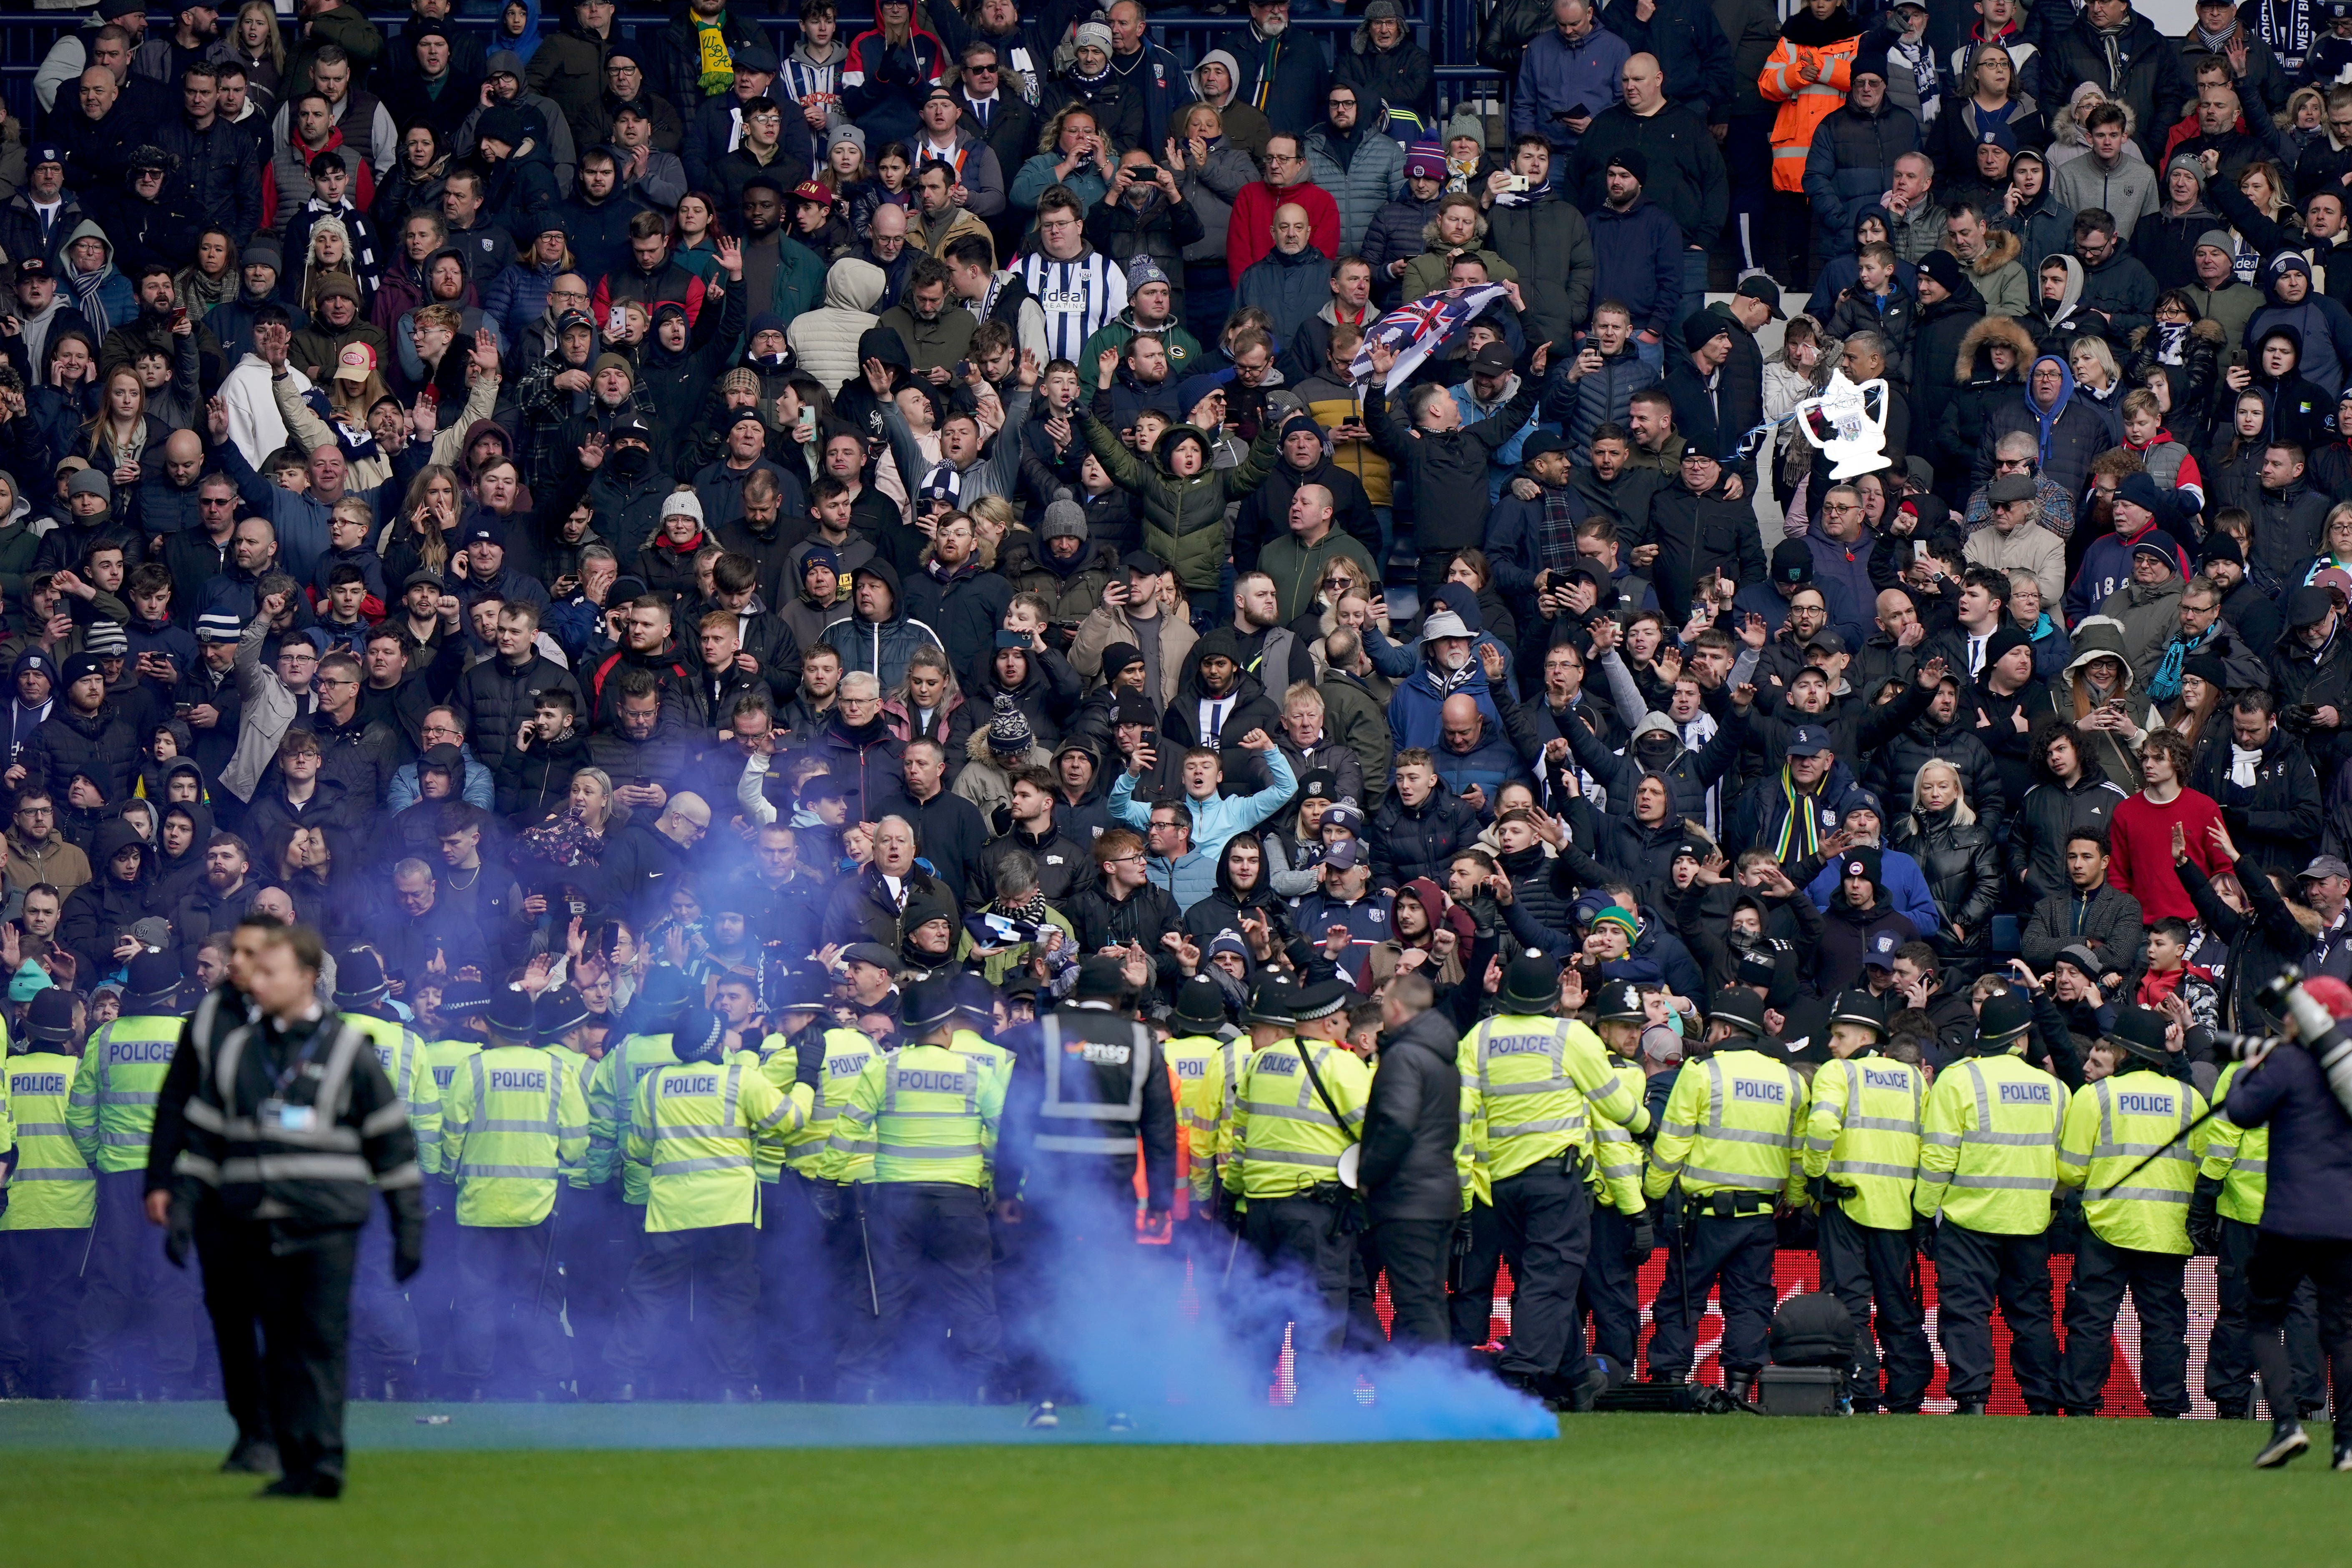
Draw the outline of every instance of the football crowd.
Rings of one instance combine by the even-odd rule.
[[[2147,1406],[2187,1412],[2183,1260],[2218,1251],[2224,1290],[2203,1390],[2230,1415],[2254,1411],[2244,1260],[2263,1215],[2262,1130],[2218,1117],[2231,1036],[2272,1032],[2280,972],[2352,980],[2352,2],[2206,0],[2173,37],[2126,2],[1618,0],[1494,6],[1476,54],[1507,85],[1495,112],[1441,108],[1423,27],[1389,0],[1318,32],[1255,0],[1192,61],[1155,41],[1141,1],[881,0],[870,17],[696,0],[632,31],[607,1],[373,18],[341,0],[147,13],[111,0],[62,27],[34,82],[39,114],[0,126],[0,516],[10,1173],[0,1226],[0,1389],[51,1396],[184,1397],[212,1382],[212,1324],[179,1258],[212,1205],[287,1224],[270,1175],[317,1159],[394,1201],[358,1253],[352,1385],[372,1396],[1050,1394],[1056,1384],[1019,1209],[1056,1152],[1111,1165],[1144,1233],[1213,1274],[1235,1237],[1307,1271],[1303,1352],[1377,1341],[1383,1273],[1400,1340],[1485,1346],[1498,1258],[1517,1292],[1499,1374],[1569,1406],[1630,1375],[1687,1376],[1694,1315],[1719,1284],[1735,1394],[1765,1364],[1773,1248],[1811,1245],[1856,1322],[1853,1403],[1916,1412],[1929,1384],[1914,1258],[1937,1258],[1951,1397],[1984,1408],[1996,1304],[2030,1407],[2095,1413],[2122,1295],[2135,1299]],[[247,1038],[293,1054],[264,1104],[285,1149],[236,1155],[236,1067]],[[330,1152],[288,1087],[321,1049],[365,1120]],[[651,1366],[646,1342],[694,1280],[719,1331],[692,1367]],[[1811,399],[1861,385],[1865,471],[1842,478]],[[1675,1260],[1643,1343],[1633,1268],[1658,1246]],[[313,978],[308,1023],[261,999],[279,958]],[[665,1121],[667,1086],[725,1081],[698,1121]],[[957,1373],[900,1374],[945,1315]],[[1100,1089],[1092,1148],[1068,1127],[1069,1071]],[[2316,1408],[2322,1331],[2299,1316],[2288,1338]],[[2059,1349],[2051,1251],[2074,1254]]]

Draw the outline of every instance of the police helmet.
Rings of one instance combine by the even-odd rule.
[[[1265,981],[1259,985],[1249,1001],[1244,1021],[1247,1024],[1288,1026],[1295,1023],[1296,993],[1290,987],[1278,982]]]
[[[564,1037],[589,1021],[592,1015],[579,991],[568,983],[550,987],[537,999],[532,1011],[532,1028],[536,1042],[543,1047],[559,1045]]]
[[[54,986],[39,992],[30,1003],[26,1032],[35,1040],[48,1043],[59,1043],[70,1040],[74,1032],[73,1015],[74,1005],[72,993]]]
[[[831,979],[822,972],[809,969],[795,969],[785,972],[781,978],[779,1008],[782,1011],[823,1011],[831,1005]]]
[[[1832,1025],[1842,1023],[1869,1028],[1877,1037],[1883,1038],[1886,1030],[1887,1016],[1884,1001],[1864,989],[1853,989],[1841,993],[1832,1003],[1830,1020]]]
[[[1559,980],[1558,964],[1539,955],[1525,953],[1510,961],[1502,980],[1499,1001],[1509,1011],[1540,1016],[1551,1013],[1559,1004]]]
[[[672,1050],[680,1062],[716,1062],[720,1059],[727,1030],[725,1021],[700,1003],[689,1003],[679,1013],[671,1031]]]
[[[1116,1003],[1127,994],[1129,989],[1123,958],[1099,954],[1081,960],[1073,994],[1074,999],[1110,1001]]]
[[[1350,998],[1358,994],[1344,980],[1333,979],[1298,988],[1292,994],[1292,1016],[1295,1021],[1302,1023],[1324,1018],[1344,1011]]]
[[[174,1013],[183,976],[179,957],[170,949],[139,953],[128,965],[126,992],[121,1009],[128,1014],[148,1013],[160,1014]]]
[[[1214,981],[1203,974],[1188,979],[1179,990],[1171,1018],[1171,1024],[1181,1030],[1197,1034],[1213,1034],[1226,1022],[1226,1008],[1223,991]]]
[[[909,986],[902,998],[901,1021],[911,1036],[917,1036],[953,1018],[959,1009],[952,983],[945,978],[928,978]]]
[[[1632,982],[1618,981],[1603,985],[1599,994],[1595,1015],[1598,1021],[1615,1021],[1643,1024],[1648,1021],[1647,1008],[1640,988]]]
[[[2001,1055],[2014,1047],[2032,1026],[2032,1007],[2027,998],[2016,991],[2006,991],[1987,998],[1979,1012],[1974,1050],[1979,1056]]]
[[[530,994],[512,985],[500,985],[490,993],[484,1016],[490,1029],[502,1037],[519,1042],[531,1040],[533,1034],[535,1005]]]
[[[379,955],[373,947],[358,946],[336,954],[333,1001],[338,1008],[366,1007],[383,1000],[390,989]]]
[[[2167,1047],[2167,1023],[2163,1015],[2147,1007],[2129,1006],[2117,1009],[2114,1023],[2103,1038],[2103,1043],[2153,1065],[2164,1065],[2170,1054]]]
[[[1760,1038],[1765,1032],[1764,1006],[1762,999],[1745,987],[1732,986],[1717,991],[1709,1003],[1709,1023],[1723,1023],[1752,1039]]]

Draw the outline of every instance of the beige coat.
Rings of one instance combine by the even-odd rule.
[[[1141,648],[1142,637],[1121,607],[1103,604],[1092,611],[1079,626],[1067,656],[1073,667],[1091,686],[1102,677],[1102,651],[1110,644],[1123,642]],[[1173,702],[1185,662],[1197,639],[1186,613],[1163,603],[1155,622],[1159,633],[1161,689],[1155,700],[1162,710]]]

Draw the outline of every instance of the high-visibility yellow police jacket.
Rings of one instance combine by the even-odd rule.
[[[2259,1225],[2266,1198],[2268,1126],[2242,1130],[2223,1113],[2208,1122],[2208,1135],[2198,1174],[2222,1182],[2215,1210],[2221,1216],[2247,1225]],[[2224,1105],[2231,1084],[2244,1064],[2232,1062],[2226,1065],[2217,1081],[2212,1104]]]
[[[127,1015],[104,1025],[85,1045],[67,1110],[67,1119],[83,1158],[100,1173],[144,1171],[159,1096],[183,1026],[179,1017]]]
[[[1913,1223],[1913,1192],[1918,1163],[1926,1085],[1923,1073],[1906,1063],[1870,1052],[1819,1065],[1811,1083],[1802,1167],[1807,1178],[1824,1176],[1853,1190],[1838,1205],[1856,1224],[1878,1229],[1908,1230]]]
[[[1460,1039],[1456,1059],[1470,1110],[1472,1166],[1482,1196],[1490,1194],[1492,1183],[1507,1179],[1542,1162],[1572,1152],[1585,1154],[1595,1143],[1591,1123],[1596,1116],[1633,1133],[1647,1131],[1650,1121],[1636,1079],[1612,1067],[1599,1036],[1580,1021],[1543,1016],[1503,1014],[1481,1021]]]
[[[53,1051],[35,1050],[9,1056],[5,1063],[9,1116],[18,1161],[9,1183],[10,1205],[0,1219],[0,1230],[88,1228],[94,1222],[96,1177],[79,1148],[68,1119],[68,1100],[79,1065],[75,1058]]]
[[[419,1169],[426,1175],[437,1173],[441,1114],[439,1088],[431,1070],[430,1057],[423,1041],[412,1027],[394,1019],[383,1018],[362,1013],[347,1012],[341,1016],[369,1037],[388,1079],[406,1106],[417,1143]]]
[[[1937,1076],[1927,1098],[1912,1203],[1916,1215],[1948,1220],[1969,1230],[1996,1235],[2039,1235],[2048,1228],[2057,1178],[2057,1147],[2068,1104],[2068,1091],[2057,1079],[2012,1053],[1974,1058],[1955,1063]]]
[[[1782,1197],[1795,1203],[1802,1191],[1799,1144],[1805,1114],[1805,1085],[1793,1070],[1755,1050],[1721,1051],[1682,1066],[1669,1097],[1643,1184],[1648,1198],[1662,1198],[1678,1180],[1685,1194],[1749,1194],[1768,1202]]]
[[[525,1046],[496,1046],[467,1058],[454,1077],[443,1107],[443,1177],[457,1185],[457,1220],[462,1226],[496,1228],[534,1226],[550,1215],[565,1166],[585,1159],[588,1139],[588,1110],[576,1080],[547,1048]]]
[[[877,1183],[948,1184],[987,1187],[1004,1103],[1005,1083],[987,1059],[936,1045],[914,1045],[868,1060],[841,1108],[833,1139],[837,1148],[871,1161],[871,1180]]]
[[[2136,1068],[2083,1086],[2072,1098],[2060,1140],[2057,1176],[2062,1184],[2084,1188],[2084,1215],[2095,1235],[2113,1247],[2186,1257],[2192,1250],[2187,1233],[2188,1209],[2208,1129],[2189,1130],[2208,1104],[2193,1086],[2147,1068]],[[2142,1159],[2155,1155],[2122,1186],[2116,1186]]]
[[[1370,1071],[1354,1053],[1337,1042],[1284,1037],[1251,1053],[1230,1113],[1232,1154],[1221,1177],[1227,1190],[1251,1199],[1289,1197],[1317,1185],[1337,1182],[1341,1154],[1360,1134],[1370,1084]],[[1339,1114],[1336,1118],[1315,1088],[1304,1064],[1309,1059]]]
[[[763,1147],[781,1154],[786,1136],[804,1123],[809,1090],[796,1084],[779,1089],[752,1063],[737,1057],[723,1063],[677,1063],[650,1071],[640,1080],[627,1133],[625,1158],[648,1172],[646,1228],[648,1233],[760,1223],[756,1149]]]

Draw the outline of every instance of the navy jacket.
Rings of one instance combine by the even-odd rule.
[[[1664,334],[1679,321],[1682,300],[1683,237],[1680,225],[1663,208],[1644,196],[1622,213],[1602,204],[1585,215],[1596,262],[1591,299],[1621,300],[1631,309],[1636,329]]]
[[[2352,1119],[2328,1087],[2312,1053],[2297,1045],[2277,1047],[2258,1069],[2236,1074],[2226,1100],[2226,1115],[2241,1128],[2270,1128],[2266,1196],[2260,1228],[2268,1234],[2352,1241]]]

